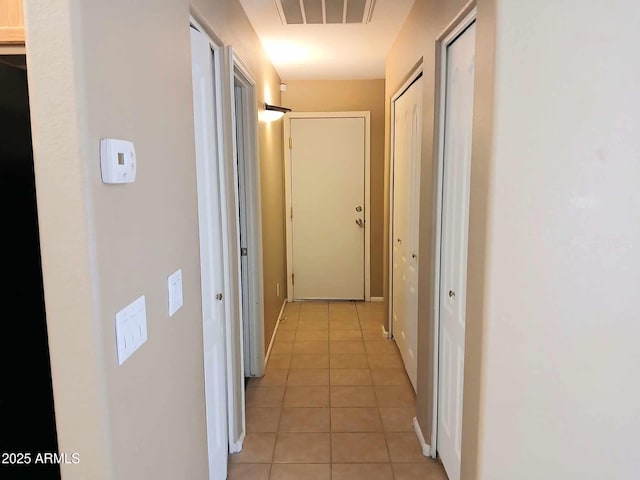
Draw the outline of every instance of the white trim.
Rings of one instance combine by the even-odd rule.
[[[384,301],[384,297],[371,297],[370,300],[370,302],[375,303],[375,302],[379,303]]]
[[[271,351],[278,331],[281,319],[283,318],[283,314],[288,300],[284,298],[282,306],[277,319],[271,339],[264,359],[265,367],[270,357]]]
[[[240,287],[243,297],[250,300],[247,311],[242,314],[245,343],[244,360],[244,376],[262,376],[264,372],[264,300],[261,204],[260,181],[260,167],[258,157],[258,118],[255,81],[247,66],[237,54],[233,51],[233,82],[231,86],[233,98],[233,126],[236,122],[235,101],[235,82],[241,85],[245,110],[240,118],[244,119],[243,135],[244,139],[244,152],[242,162],[243,178],[239,178],[238,165],[234,162],[237,178],[242,181],[234,184],[244,188],[246,203],[243,213],[246,217],[247,236],[246,243],[249,253],[247,259],[247,281],[243,283],[240,277]],[[234,159],[237,155],[238,149],[234,134]],[[238,228],[240,228],[240,208],[238,208]],[[240,239],[240,230],[238,230],[238,239]]]
[[[396,92],[392,97],[390,101],[390,105],[391,119],[390,123],[391,127],[390,138],[390,162],[389,185],[389,235],[388,240],[389,256],[388,275],[389,287],[388,296],[389,300],[388,309],[388,324],[389,338],[393,338],[393,251],[394,247],[393,242],[393,224],[394,202],[394,174],[395,158],[394,154],[395,136],[395,103],[402,95],[423,73],[423,64],[421,61],[409,75],[406,81]]]
[[[386,330],[384,324],[381,325],[382,333],[382,337],[387,339],[391,339],[391,337],[387,329]]]
[[[371,256],[370,249],[371,245],[370,184],[371,130],[371,115],[369,111],[345,111],[343,112],[290,112],[285,115],[284,126],[284,152],[285,174],[285,199],[286,227],[287,273],[287,298],[290,303],[294,301],[293,294],[292,271],[293,265],[291,217],[290,213],[292,205],[291,192],[291,151],[288,147],[291,130],[291,118],[348,118],[352,117],[365,119],[365,206],[365,261],[364,270],[365,296],[364,301],[371,301]]]
[[[230,444],[230,453],[232,454],[241,452],[243,448],[243,444],[246,437],[246,433],[244,430],[237,441],[231,441]]]
[[[431,445],[431,456],[435,459],[437,455],[438,425],[439,381],[440,301],[441,263],[442,247],[441,237],[442,233],[442,225],[444,158],[444,135],[446,92],[446,80],[447,48],[460,34],[476,20],[477,14],[477,7],[466,13],[475,0],[467,4],[435,41],[440,54],[440,78],[437,87],[438,115],[436,127],[437,139],[437,163],[435,171],[436,185],[436,205],[435,245],[434,256],[437,262],[434,274],[434,306],[433,317],[434,321],[433,384],[433,399]]]
[[[424,437],[419,424],[417,417],[413,417],[413,424],[414,430],[417,436],[420,446],[421,446],[422,454],[426,457],[432,456],[432,450],[431,446],[427,444]]]

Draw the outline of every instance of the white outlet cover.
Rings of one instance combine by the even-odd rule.
[[[168,312],[169,316],[173,316],[183,305],[182,273],[182,270],[180,269],[168,277]]]
[[[115,313],[117,352],[119,365],[121,365],[143,344],[147,341],[147,332],[146,309],[145,297],[141,296],[136,300],[117,313]]]

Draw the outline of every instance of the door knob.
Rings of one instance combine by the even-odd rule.
[[[413,253],[412,256],[413,259],[417,259],[417,254]]]
[[[357,206],[355,209],[356,212],[362,212],[362,206]]]
[[[363,219],[359,218],[355,220],[355,222],[358,226],[363,227],[365,222],[364,221]]]
[[[223,299],[223,295],[222,293],[218,293],[216,296],[216,298],[218,301],[222,301]]]
[[[454,298],[456,294],[455,291],[451,290],[450,289],[448,294],[450,298]]]
[[[400,243],[403,241],[399,238],[397,238],[397,242]]]

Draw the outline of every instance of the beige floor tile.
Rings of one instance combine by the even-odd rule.
[[[419,463],[415,464],[409,463],[405,463],[393,464],[394,476],[395,480],[449,480],[442,465],[438,462],[432,460],[426,463]]]
[[[383,332],[381,326],[376,327],[378,328],[372,329],[368,329],[362,328],[362,337],[366,340],[378,340],[387,338],[387,337],[383,335]]]
[[[297,332],[318,331],[327,331],[329,328],[329,323],[326,319],[322,321],[314,320],[312,321],[302,321],[298,322],[298,328]]]
[[[404,369],[371,369],[371,374],[375,385],[386,386],[408,386],[410,382]]]
[[[374,354],[368,354],[369,368],[374,369],[394,368],[396,369],[404,367],[402,360],[399,354],[394,353],[392,354],[381,354],[378,353]]]
[[[240,452],[229,456],[230,463],[271,463],[273,457],[274,447],[276,437],[276,433],[248,433],[244,441],[243,450]]]
[[[281,407],[246,407],[246,416],[247,432],[268,433],[274,433],[278,431],[278,427],[281,414]]]
[[[328,313],[328,302],[324,301],[310,301],[308,302],[302,302],[301,306],[300,313],[315,312],[324,312]]]
[[[297,315],[295,318],[285,318],[281,319],[279,324],[278,331],[279,333],[285,331],[294,331],[294,333],[297,329],[298,323]]]
[[[334,301],[329,303],[329,312],[356,312],[356,306],[355,302],[349,301]]]
[[[269,476],[271,467],[271,464],[230,464],[228,467],[228,475],[227,480],[269,480]]]
[[[279,428],[279,432],[299,432],[303,433],[322,432],[330,432],[330,408],[284,408],[281,416]]]
[[[371,340],[365,342],[365,346],[367,354],[397,354],[398,350],[396,344],[394,340],[386,340]]]
[[[367,356],[363,354],[330,354],[330,368],[334,369],[335,368],[362,369],[368,368]]]
[[[271,354],[290,354],[293,352],[293,348],[294,342],[288,342],[276,340],[272,347]]]
[[[345,321],[353,321],[358,322],[359,318],[358,314],[355,308],[351,310],[342,310],[334,311],[330,310],[329,315],[329,320],[338,322]]]
[[[277,439],[274,457],[274,463],[329,463],[331,459],[331,441],[330,434],[326,433],[279,433]]]
[[[375,389],[377,401],[379,407],[414,407],[416,399],[412,386],[374,386]]]
[[[423,455],[419,442],[415,433],[399,433],[395,432],[386,434],[388,448],[391,461],[395,463],[420,463],[429,461],[429,458]]]
[[[301,330],[299,329],[296,334],[296,342],[303,342],[307,341],[316,342],[325,342],[329,339],[328,330],[325,329],[321,330]]]
[[[273,387],[258,387],[246,389],[246,407],[278,407],[282,406],[285,388],[281,386],[275,386]]]
[[[377,408],[331,408],[331,432],[382,432],[382,425],[379,412]]]
[[[389,462],[389,458],[384,435],[379,433],[331,433],[331,457],[333,463],[382,463]]]
[[[284,407],[328,407],[330,404],[329,386],[288,386],[284,396]]]
[[[330,394],[331,402],[331,407],[376,407],[376,400],[373,387],[369,386],[332,386]]]
[[[287,381],[288,369],[277,369],[271,368],[266,371],[264,377],[258,377],[250,378],[248,385],[248,388],[256,387],[261,386],[281,386],[286,385]]]
[[[360,324],[357,319],[345,320],[329,320],[329,330],[360,330]]]
[[[309,369],[313,368],[324,369],[329,368],[329,355],[325,354],[296,354],[292,356],[291,365],[291,369]]]
[[[393,480],[393,476],[391,464],[372,464],[365,463],[361,464],[332,464],[332,480]]]
[[[291,358],[291,354],[270,354],[268,362],[268,368],[279,369],[288,369],[290,365]]]
[[[330,353],[335,354],[366,354],[364,344],[362,341],[334,341],[329,343],[329,347]]]
[[[330,330],[329,335],[329,341],[362,341],[362,334],[360,330]]]
[[[380,333],[383,325],[387,326],[385,322],[375,319],[366,318],[359,320],[360,326],[363,330],[374,330]],[[380,338],[384,339],[383,337]]]
[[[275,464],[272,466],[270,480],[331,480],[331,466],[328,464]]]
[[[277,334],[276,335],[276,342],[291,342],[295,341],[295,330],[283,330],[279,329]]]
[[[325,354],[329,353],[329,342],[327,341],[316,342],[302,341],[296,341],[293,348],[293,354]]]
[[[386,408],[379,408],[384,430],[388,432],[414,432],[413,419],[416,415],[415,408],[411,407],[404,408],[400,407],[390,407]]]
[[[329,369],[294,369],[290,370],[287,382],[287,386],[314,386],[329,385]]]
[[[332,369],[330,372],[330,385],[355,386],[372,385],[372,380],[369,369]]]

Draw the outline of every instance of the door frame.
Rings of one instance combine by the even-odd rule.
[[[438,61],[439,74],[437,78],[436,93],[437,104],[436,117],[436,133],[435,137],[436,165],[435,175],[436,181],[436,197],[435,210],[436,214],[435,229],[435,242],[434,257],[436,261],[434,272],[433,339],[433,359],[434,365],[432,427],[430,453],[432,458],[437,458],[438,420],[440,373],[439,357],[441,312],[440,305],[442,250],[443,201],[444,189],[444,149],[445,131],[447,64],[448,58],[447,49],[465,30],[477,20],[477,8],[474,1],[468,4],[444,30],[436,39],[436,52]]]
[[[242,251],[239,259],[240,285],[244,347],[244,375],[248,377],[261,377],[265,371],[263,266],[260,167],[258,159],[258,113],[254,78],[249,69],[237,53],[232,50],[233,67],[231,75],[232,128],[236,127],[238,121],[242,122],[242,145],[238,145],[237,136],[234,131],[233,142],[234,172],[237,187],[236,200],[238,219],[238,240],[241,240],[241,224],[246,224],[246,237],[244,241],[248,250],[246,279],[242,278]],[[236,108],[236,86],[241,89],[243,112],[238,112]],[[240,202],[240,195],[244,196],[246,202]]]
[[[370,254],[370,204],[370,193],[371,119],[370,111],[344,111],[342,112],[290,112],[285,115],[284,122],[284,152],[285,174],[286,258],[287,290],[287,301],[292,303],[294,286],[292,281],[293,263],[292,203],[291,152],[291,119],[334,118],[365,118],[365,197],[364,201],[365,221],[365,250],[364,273],[365,301],[371,301]]]
[[[216,169],[200,168],[196,169],[198,189],[198,202],[199,236],[210,236],[211,228],[210,219],[216,215],[209,202],[203,202],[202,198],[208,198],[215,195],[219,197],[220,207],[220,219],[222,231],[220,235],[220,239],[223,257],[223,298],[229,299],[228,253],[225,246],[225,240],[229,234],[224,211],[228,202],[227,189],[224,179],[226,175],[225,156],[225,141],[223,126],[223,98],[222,93],[223,63],[222,59],[223,51],[222,45],[214,40],[211,34],[191,15],[190,20],[190,28],[194,28],[207,38],[211,52],[213,68],[212,79],[214,104],[212,113],[213,115],[214,131],[210,132],[215,136],[215,156],[217,160]],[[224,337],[226,382],[223,386],[227,391],[233,382],[232,371],[228,362],[230,319],[226,300],[224,304],[223,333]],[[227,394],[226,408],[227,416],[231,417],[236,415],[235,407]],[[205,298],[212,293],[202,290],[202,312],[208,309]],[[216,175],[219,186],[219,192],[215,192],[211,187],[214,181]],[[201,271],[205,268],[205,264],[215,260],[210,259],[203,261],[201,257],[200,262]],[[231,442],[229,427],[225,434],[230,448]],[[201,163],[202,159],[196,156],[195,160],[197,165]],[[204,369],[208,368],[205,362]]]
[[[394,209],[394,186],[395,158],[395,141],[396,135],[395,126],[396,118],[395,103],[411,86],[415,82],[423,75],[423,63],[421,60],[409,74],[407,79],[391,98],[390,103],[391,121],[390,130],[390,155],[389,188],[389,228],[388,249],[389,253],[388,266],[388,280],[389,284],[388,295],[389,300],[388,305],[388,330],[384,332],[389,339],[393,339],[393,255],[394,245],[393,241]]]

